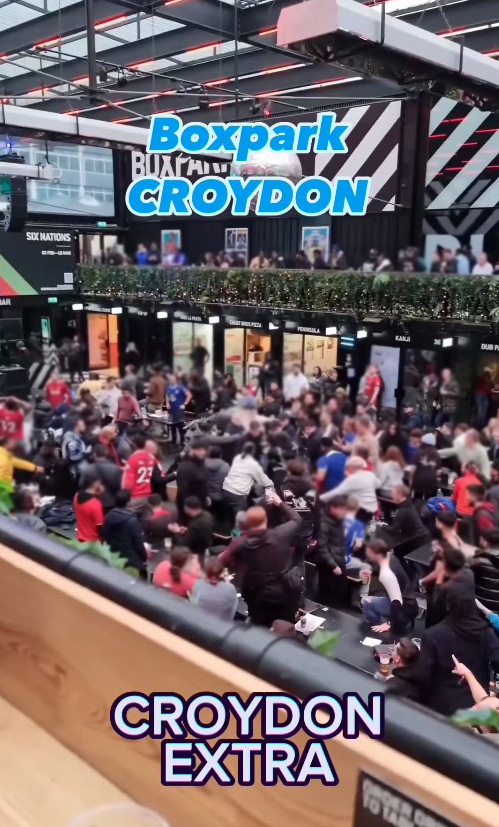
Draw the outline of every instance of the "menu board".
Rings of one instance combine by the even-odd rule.
[[[385,782],[379,780],[365,772],[360,772],[358,780],[353,827],[386,827],[396,825],[407,827],[457,827],[456,823],[449,820]]]

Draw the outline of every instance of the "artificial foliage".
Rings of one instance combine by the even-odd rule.
[[[462,710],[455,712],[451,719],[453,723],[461,727],[485,727],[494,732],[499,732],[499,710],[490,706],[479,709],[473,708]]]
[[[188,268],[159,268],[126,266],[118,267],[85,265],[80,268],[81,285],[84,293],[116,299],[242,305],[347,314],[361,319],[367,316],[396,319],[459,320],[471,322],[499,322],[499,278],[492,276],[451,276],[427,274],[363,274],[352,271],[269,270]]]
[[[130,566],[127,559],[123,557],[117,552],[113,552],[110,547],[106,543],[95,541],[82,542],[75,539],[69,539],[63,538],[58,535],[54,535],[58,541],[74,549],[76,549],[81,553],[87,553],[99,559],[103,562],[112,567],[126,572],[135,577],[139,577],[139,571],[135,568]]]

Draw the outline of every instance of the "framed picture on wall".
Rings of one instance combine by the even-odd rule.
[[[318,251],[327,262],[329,258],[329,227],[325,226],[323,227],[302,227],[302,239],[301,246],[310,262],[313,262]]]
[[[245,267],[248,263],[248,228],[225,228],[225,250],[231,257],[237,254],[237,256],[244,259]]]
[[[172,265],[179,264],[182,263],[176,260],[176,255],[181,249],[181,230],[161,230],[161,260],[164,265]]]

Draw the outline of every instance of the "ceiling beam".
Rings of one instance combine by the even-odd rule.
[[[234,54],[230,53],[215,60],[210,60],[194,65],[186,64],[181,67],[174,67],[170,70],[165,70],[165,74],[170,74],[181,79],[187,83],[197,83],[202,84],[226,78],[232,78],[235,74],[235,63]],[[259,73],[277,66],[293,65],[297,61],[287,56],[281,56],[276,60],[274,56],[260,50],[255,49],[240,52],[238,56],[238,67],[240,75]],[[135,80],[131,81],[122,89],[115,90],[114,99],[128,98],[132,96],[123,93],[135,92],[138,98],[143,94],[159,92],[176,87],[175,81],[159,75],[143,75]],[[50,98],[46,102],[35,103],[33,107],[51,111],[62,112],[71,108],[83,108],[91,111],[90,103],[82,100]],[[331,75],[331,67],[327,70]]]
[[[355,83],[303,91],[300,96],[299,92],[292,93],[292,99],[280,98],[279,103],[272,102],[271,107],[272,113],[281,118],[286,113],[294,114],[319,107],[339,105],[344,109],[360,105],[363,101],[386,97],[389,92],[388,86],[381,81],[373,80],[365,80]],[[214,107],[204,112],[195,111],[183,114],[179,113],[185,123],[192,121],[210,122],[219,120],[227,122],[236,119],[236,111],[234,103],[218,108]],[[240,111],[239,120],[244,120],[249,113],[245,113],[240,103],[239,107]],[[302,106],[302,110],[296,110],[295,106]],[[147,122],[141,125],[147,126]]]
[[[232,7],[222,2],[211,2],[211,0],[186,0],[165,5],[164,0],[158,0],[147,4],[141,3],[136,0],[116,0],[124,9],[128,9],[132,13],[136,12],[152,13],[156,16],[188,26],[194,26],[207,32],[232,37],[234,28],[234,15]]]
[[[104,63],[133,66],[143,60],[150,58],[154,55],[155,59],[166,58],[201,46],[207,42],[207,36],[206,32],[190,28],[184,28],[165,33],[157,36],[132,42],[106,50],[97,53],[97,63]],[[20,95],[40,86],[44,79],[43,70],[39,73],[31,72],[11,78],[7,78],[0,86],[3,96]],[[51,67],[47,67],[46,71],[56,75],[61,78],[61,83],[73,80],[86,75],[88,66],[86,58],[80,58],[73,60],[68,60]],[[46,86],[55,85],[56,82],[47,78]]]
[[[38,17],[14,27],[0,30],[0,55],[11,55],[31,48],[36,44],[55,37],[65,37],[86,29],[85,2],[79,2],[56,11]],[[121,14],[123,8],[116,2],[109,2],[109,0],[94,0],[96,22]]]
[[[154,13],[188,25],[183,29],[117,47],[98,53],[97,60],[122,65],[130,65],[152,57],[171,57],[211,41],[205,28],[198,28],[209,16],[208,30],[212,35],[219,4],[206,0],[185,0],[165,7],[163,4],[154,9]],[[270,58],[274,66],[294,59],[277,48],[275,32],[265,35],[259,34],[276,24],[281,9],[296,0],[273,0],[275,2],[240,10],[241,38],[270,52],[278,52]],[[495,0],[470,0],[464,2],[446,5],[443,9],[451,27],[474,26],[499,17],[499,11]],[[34,71],[11,79],[7,78],[0,85],[2,95],[22,94],[40,86],[44,75]],[[403,19],[413,22],[430,31],[441,31],[448,27],[439,8],[425,10],[423,16],[421,9],[404,14]],[[463,35],[465,46],[482,51],[490,50],[499,44],[499,28]],[[86,75],[86,59],[75,59],[46,68],[46,71],[67,81]],[[119,13],[120,9],[137,11],[138,4],[132,0],[116,0],[112,4],[102,0],[95,0],[96,16],[101,19]],[[61,10],[62,30],[66,32],[77,24],[79,14],[84,16],[84,3],[78,3]],[[26,32],[34,24],[51,19],[50,35],[57,31],[55,23],[59,24],[59,13],[55,12],[0,34],[0,54],[2,38],[10,33]],[[198,82],[205,82],[205,62],[173,69],[171,73],[183,77],[194,69]],[[233,13],[231,6],[222,8],[222,20],[226,26]],[[220,65],[220,78],[234,75],[221,67],[222,57],[215,62]],[[140,78],[127,88],[146,88]],[[150,5],[140,7],[145,12],[152,11]],[[54,81],[46,78],[46,86],[55,85]],[[228,32],[219,39],[232,38],[232,34]],[[295,60],[302,62],[303,58],[295,56]],[[204,17],[199,15],[204,7]],[[267,62],[262,59],[261,67]],[[239,61],[244,56],[241,51]]]
[[[250,106],[255,96],[260,96],[263,104],[267,92],[270,98],[276,90],[289,89],[354,76],[353,72],[348,73],[338,68],[318,63],[313,65],[298,66],[294,69],[281,71],[241,80],[238,85],[241,112],[245,111],[243,117],[249,117]],[[199,92],[181,94],[171,94],[135,102],[127,102],[127,108],[139,114],[151,115],[156,112],[194,106],[198,106]],[[230,92],[235,99],[236,85],[229,82],[220,87],[205,86],[211,101],[226,100]],[[113,106],[95,111],[94,116],[102,120],[112,121],[121,117],[127,117],[127,113],[120,114]],[[219,107],[221,120],[226,120],[224,113],[226,106]],[[214,107],[210,107],[211,118],[216,120]],[[390,88],[389,83],[384,83],[385,93],[389,93]],[[347,94],[355,94],[356,82]],[[331,95],[335,94],[336,86],[329,87]],[[315,90],[310,90],[309,94],[313,95]]]
[[[338,106],[342,109],[353,107],[361,104],[366,101],[376,100],[387,95],[387,87],[381,81],[371,80],[367,80],[352,84],[348,84],[305,91],[292,93],[292,98],[283,97],[271,104],[272,113],[273,117],[288,119],[289,115],[302,113],[321,107],[333,108]],[[212,107],[207,110],[178,113],[184,123],[194,122],[202,122],[246,120],[261,120],[261,115],[251,116],[248,107],[243,103],[239,103],[239,117],[237,117],[235,102],[219,107]],[[134,126],[148,127],[149,122],[145,117],[144,120],[133,122]]]

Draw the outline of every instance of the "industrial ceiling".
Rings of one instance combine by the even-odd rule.
[[[280,11],[294,0],[147,0],[0,0],[0,98],[5,102],[61,113],[80,114],[108,121],[146,126],[153,113],[175,112],[185,120],[230,120],[256,117],[264,111],[276,115],[363,100],[388,99],[404,95],[400,87],[372,78],[362,77],[335,66],[317,62],[276,46],[276,26]],[[470,48],[499,58],[499,2],[495,0],[384,0],[387,13],[403,17],[408,22],[444,37],[455,38]],[[368,5],[381,7],[383,3],[369,0]],[[95,49],[95,63],[87,61]],[[86,38],[90,29],[95,37]]]

